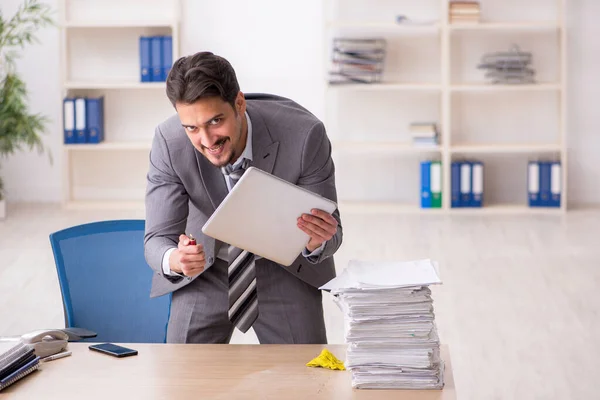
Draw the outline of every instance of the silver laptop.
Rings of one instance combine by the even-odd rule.
[[[234,187],[202,228],[203,233],[213,238],[286,266],[290,266],[300,254],[309,241],[309,236],[297,227],[297,218],[315,208],[331,213],[337,208],[337,203],[254,167],[249,167]]]

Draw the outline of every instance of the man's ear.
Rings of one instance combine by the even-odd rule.
[[[246,110],[246,101],[244,96],[242,92],[240,91],[237,96],[235,101],[236,107],[236,111],[241,114],[244,114]]]

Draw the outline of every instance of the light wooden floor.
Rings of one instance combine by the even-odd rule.
[[[450,346],[459,399],[588,399],[600,397],[596,383],[600,370],[598,363],[600,352],[600,212],[578,211],[566,216],[472,216],[412,215],[380,216],[342,215],[345,235],[344,244],[336,257],[338,270],[342,269],[350,258],[392,260],[431,258],[439,261],[444,285],[434,289],[436,316],[442,342]],[[143,218],[143,213],[128,211],[61,211],[58,206],[38,205],[20,205],[9,208],[9,218],[0,224],[0,335],[16,335],[34,329],[62,326],[63,320],[60,295],[48,237],[49,233],[78,223],[115,218]],[[342,315],[326,293],[325,307],[330,343],[343,343]],[[257,342],[253,333],[243,335],[237,332],[232,342]]]

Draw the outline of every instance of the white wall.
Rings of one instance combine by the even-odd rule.
[[[186,54],[201,50],[211,50],[229,59],[237,70],[242,89],[247,92],[257,91],[272,92],[294,98],[319,116],[324,116],[324,83],[322,29],[322,6],[319,0],[304,1],[295,6],[291,3],[271,0],[209,2],[194,0],[184,0],[181,33],[181,53]],[[569,139],[569,204],[600,203],[600,167],[596,161],[600,146],[600,121],[594,105],[600,91],[598,72],[600,65],[600,41],[595,39],[600,33],[600,25],[596,24],[595,16],[600,15],[600,2],[593,0],[570,1],[568,20],[569,72],[569,110],[568,117]],[[61,109],[59,79],[59,36],[56,30],[49,28],[40,32],[41,44],[28,47],[18,65],[30,91],[31,110],[50,116],[53,121],[47,134],[44,138],[54,158],[54,164],[50,165],[48,157],[26,152],[14,156],[1,164],[9,201],[32,201],[53,202],[60,201],[62,194],[62,130],[58,123]],[[5,15],[11,15],[20,0],[2,0],[2,10]],[[403,185],[395,185],[392,198],[412,197],[413,187],[404,193]],[[431,98],[424,98],[416,104],[431,104]],[[340,163],[340,167],[353,165],[351,157],[347,162]],[[50,5],[57,6],[58,0],[46,0]],[[347,181],[340,181],[341,187],[349,186]],[[554,70],[549,65],[548,74]]]

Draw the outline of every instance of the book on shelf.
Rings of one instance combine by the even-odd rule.
[[[332,64],[329,73],[329,84],[357,83],[379,83],[382,79],[383,69],[386,53],[386,40],[381,38],[334,38],[333,43]]]
[[[485,78],[491,83],[496,84],[500,83],[521,84],[535,83],[535,70],[530,67],[532,60],[532,53],[528,52],[522,52],[518,45],[513,45],[509,51],[489,53],[483,55],[480,62],[476,68],[486,71]]]
[[[527,181],[528,193],[528,205],[531,207],[550,207],[559,208],[561,204],[562,169],[560,161],[549,161],[543,160],[541,161],[530,161],[528,164]]]
[[[172,36],[159,35],[161,36],[141,36],[139,39],[140,77],[140,82],[165,82],[167,78],[173,63],[172,42]]]
[[[459,161],[453,161],[451,165],[451,208],[478,208],[483,206],[484,186],[484,163],[478,160],[463,160]]]
[[[480,6],[479,2],[475,1],[451,1],[449,4],[449,23],[478,23],[480,20]]]
[[[409,129],[411,136],[413,145],[421,147],[436,147],[439,143],[439,133],[437,127],[435,123],[425,122],[416,122],[410,124]]]
[[[67,97],[63,99],[63,122],[64,144],[96,144],[104,141],[104,95],[97,97]]]
[[[421,188],[420,192],[421,202],[421,208],[441,208],[442,204],[442,166],[441,161],[435,160],[426,160],[420,162],[421,170]]]

